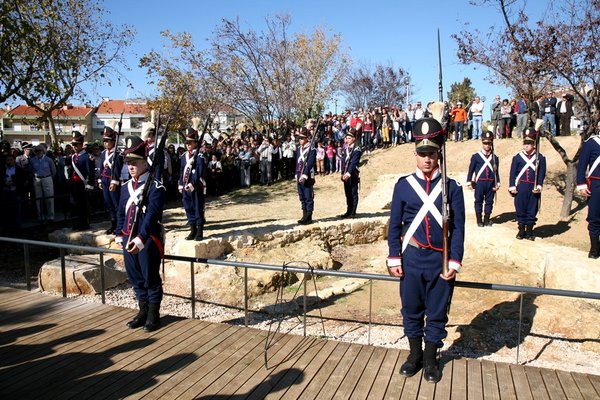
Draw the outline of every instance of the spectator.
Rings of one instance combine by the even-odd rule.
[[[26,189],[28,177],[27,171],[15,163],[15,157],[10,153],[2,153],[4,160],[4,164],[0,166],[0,175],[2,178],[0,181],[0,203],[4,213],[3,218],[0,218],[0,225],[7,230],[16,230],[20,229],[21,223],[21,207],[23,200],[26,195]]]
[[[570,136],[571,133],[570,128],[570,122],[573,115],[573,103],[574,97],[570,94],[564,93],[560,101],[557,102],[557,107],[556,107],[559,118],[560,136]]]
[[[473,103],[469,109],[472,114],[473,126],[472,140],[480,140],[482,132],[483,116],[484,103],[481,101],[479,96],[476,96]]]
[[[502,117],[501,111],[502,103],[499,95],[495,95],[494,101],[491,105],[491,121],[493,125],[493,132],[496,138],[501,138],[503,135],[498,133],[498,125]]]
[[[512,109],[509,103],[509,99],[504,99],[500,108],[500,117],[501,117],[498,121],[498,130],[496,134],[498,138],[510,138],[510,125],[512,113]]]
[[[462,102],[458,101],[455,106],[450,113],[453,119],[454,123],[454,142],[463,141],[463,135],[464,127],[466,120],[466,111],[462,106]]]
[[[556,110],[557,100],[554,96],[553,91],[548,91],[546,96],[542,102],[542,108],[541,106],[543,117],[543,129],[547,129],[547,124],[549,124],[550,131],[552,136],[555,137],[556,135]]]
[[[528,117],[528,99],[524,93],[517,102],[516,107],[516,122],[517,138],[521,139],[523,132],[527,127]]]
[[[33,176],[33,180],[38,220],[41,222],[53,223],[55,217],[54,206],[54,179],[56,175],[56,167],[54,163],[45,153],[46,151],[44,145],[37,145],[35,148],[35,157],[31,158],[29,164],[30,170]]]

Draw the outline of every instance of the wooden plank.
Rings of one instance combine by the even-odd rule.
[[[588,375],[588,377],[590,381],[594,387],[597,392],[600,393],[600,376],[594,375]]]
[[[505,400],[516,400],[517,398],[515,391],[514,385],[510,368],[509,364],[501,363],[496,363],[495,365],[496,369],[498,389],[499,391],[500,399]]]
[[[584,399],[574,378],[569,372],[557,370],[555,372],[561,386],[567,398],[570,399],[580,400]]]
[[[93,347],[100,341],[104,343],[109,339],[105,327],[108,328],[116,322],[122,322],[130,317],[123,312],[119,312],[109,311],[108,316],[102,319],[93,330],[86,330],[74,341],[67,343],[63,346],[57,346],[52,348],[52,352],[48,352],[34,359],[30,358],[24,361],[17,366],[12,366],[9,371],[3,374],[3,378],[9,377],[15,382],[27,382],[30,376],[35,383],[34,375],[43,373],[46,376],[52,376],[58,368],[59,370],[57,376],[61,376],[65,358],[68,358],[70,363],[76,362],[77,357],[86,351],[94,351]],[[101,340],[99,336],[105,336]],[[33,345],[40,345],[40,342]],[[44,348],[47,345],[42,344]]]
[[[519,400],[533,400],[533,395],[530,388],[528,378],[525,369],[522,365],[510,365],[510,369],[515,392]]]
[[[588,375],[573,372],[571,374],[581,393],[584,399],[589,399],[600,398],[600,390],[596,390],[590,380],[590,376]]]
[[[253,336],[243,334],[245,330],[234,325],[221,335],[225,338],[218,343],[213,342],[211,348],[207,347],[205,352],[199,357],[197,351],[190,351],[190,347],[197,341],[192,332],[188,337],[184,338],[171,348],[161,353],[159,357],[141,360],[134,366],[135,370],[145,369],[145,374],[130,373],[125,379],[121,379],[118,383],[121,389],[115,391],[115,385],[110,386],[111,391],[106,391],[107,397],[122,398],[137,391],[138,387],[142,388],[156,385],[155,375],[172,376],[186,359],[188,364],[195,364],[200,367],[195,374],[198,378],[188,381],[186,385],[180,385],[180,387],[188,387],[188,390],[183,392],[182,398],[193,397],[185,394],[190,392],[190,388],[195,387],[209,372],[220,364],[220,360],[229,356],[234,352],[242,348]],[[152,363],[161,363],[160,368],[152,367]],[[213,381],[209,380],[205,385],[209,385]],[[152,385],[144,384],[144,382],[152,382]],[[171,360],[170,364],[167,360]]]
[[[244,334],[245,330],[238,327],[238,329],[217,343],[213,342],[212,347],[203,347],[193,351],[195,358],[193,362],[189,364],[190,370],[189,377],[186,381],[179,380],[179,384],[165,392],[166,387],[159,388],[153,392],[153,397],[161,393],[174,397],[189,398],[195,398],[193,393],[200,392],[211,384],[216,378],[214,377],[215,369],[219,367],[224,361],[229,359],[234,360],[231,356],[243,349],[248,342],[256,338],[256,335]],[[226,335],[230,331],[226,331],[222,335]],[[213,372],[212,379],[210,377],[210,372]]]
[[[341,383],[334,395],[339,398],[350,398],[358,385],[362,375],[372,356],[375,348],[372,346],[364,346],[364,344]],[[370,383],[367,389],[367,394],[370,387]],[[378,370],[379,365],[375,366]]]
[[[396,367],[387,386],[384,398],[389,399],[399,399],[404,389],[407,380],[404,376],[400,375],[399,371],[402,365],[406,360],[408,356],[409,352],[404,350],[399,352]],[[415,376],[409,379],[415,379],[420,382],[420,373]]]
[[[317,395],[316,399],[329,399],[333,398],[339,386],[343,380],[355,359],[361,350],[361,346],[351,343],[349,348],[338,362],[338,364],[332,372],[329,378],[324,384],[321,390]]]
[[[364,369],[364,371],[359,380],[356,382],[354,390],[351,395],[351,399],[368,399],[372,388],[379,373],[386,355],[387,351],[385,348],[375,347],[373,352],[369,360]]]
[[[467,372],[467,363],[466,359],[462,358],[453,360],[452,364],[452,379],[451,398],[454,400],[466,400],[468,391]]]
[[[383,399],[393,375],[398,373],[399,368],[398,359],[400,352],[395,349],[386,349],[385,357],[377,374],[371,389],[368,395],[368,399],[372,400]]]
[[[97,392],[103,390],[103,384],[108,380],[118,376],[124,377],[127,373],[126,366],[132,362],[162,345],[163,341],[172,341],[180,334],[191,328],[190,321],[183,320],[170,324],[171,329],[166,329],[149,334],[141,329],[137,330],[128,330],[130,334],[114,342],[111,346],[101,351],[94,353],[89,353],[75,365],[73,370],[65,371],[68,377],[52,388],[49,392],[55,398],[70,398]],[[128,329],[123,326],[123,330]]]
[[[140,367],[155,360],[155,364],[158,364],[162,354],[169,350],[176,342],[176,338],[180,337],[189,331],[194,322],[191,320],[185,320],[175,326],[174,329],[162,329],[157,331],[161,335],[156,335],[158,340],[148,346],[128,352],[127,356],[100,371],[86,378],[88,382],[85,389],[81,391],[58,396],[57,398],[65,398],[94,396],[106,388],[111,389],[131,371],[135,371],[135,367]],[[228,334],[222,334],[226,331],[230,334],[234,332],[236,328],[223,326],[218,324],[214,331],[217,336],[204,345],[209,347],[229,336]]]
[[[425,382],[422,377],[422,370],[410,378],[405,378],[398,374],[398,376],[405,380],[402,386],[401,393],[398,397],[394,396],[393,398],[398,398],[406,400],[413,400],[418,398],[420,387],[423,382]],[[386,392],[386,398],[388,395]]]
[[[500,400],[500,395],[498,389],[499,385],[495,367],[494,363],[486,360],[482,360],[481,363],[482,368],[482,372],[483,394],[485,399]]]
[[[525,366],[524,368],[527,378],[533,399],[538,400],[545,400],[550,398],[541,375],[540,370],[529,366]]]
[[[303,371],[326,345],[328,341],[321,339],[312,339],[306,338],[308,346],[303,352],[290,359],[285,363],[279,365],[274,369],[263,374],[256,375],[237,391],[239,396],[243,393],[248,393],[246,399],[264,399],[269,392],[284,392],[295,381],[303,375]]]
[[[263,357],[259,357],[248,364],[243,366],[244,368],[234,377],[229,377],[228,383],[220,388],[218,392],[211,391],[206,395],[213,395],[218,398],[222,398],[226,396],[232,396],[243,385],[255,375],[261,372],[265,371],[264,361]],[[289,360],[290,354],[294,353],[296,348],[300,346],[304,346],[306,342],[303,338],[297,335],[289,335],[289,340],[282,339],[279,334],[278,340],[271,344],[271,347],[268,353],[268,371],[273,369],[277,366]]]
[[[245,355],[240,361],[229,366],[225,372],[207,388],[200,394],[204,398],[208,397],[213,394],[218,398],[226,395],[216,394],[228,390],[234,382],[237,384],[238,378],[250,375],[264,366],[264,336],[261,343]],[[280,338],[278,340],[269,351],[269,359],[275,363],[277,359],[284,359],[288,354],[280,354],[287,351],[285,344],[293,338],[299,338],[296,336],[279,334]],[[149,398],[158,398],[152,396]],[[152,391],[151,395],[155,394]]]
[[[437,400],[450,400],[452,395],[453,364],[452,360],[446,357],[441,357],[440,366],[442,369],[442,379],[437,384],[435,390],[434,398]]]
[[[287,390],[276,393],[271,393],[265,398],[270,399],[278,399],[276,398],[286,399],[290,398],[293,399],[298,398],[316,376],[325,364],[331,362],[331,357],[340,344],[335,341],[327,341],[327,343],[319,353],[315,357],[310,364],[306,366],[302,372],[303,374],[294,381],[289,383]]]
[[[329,379],[331,375],[345,354],[351,347],[349,343],[345,342],[339,342],[334,350],[323,365],[319,369],[302,392],[298,398],[303,399],[312,399],[316,398],[318,394]]]
[[[541,375],[547,389],[549,395],[551,399],[555,400],[563,400],[567,398],[559,381],[555,371],[546,369],[540,369]]]
[[[430,400],[434,399],[437,384],[427,381],[421,373],[421,381],[419,386],[417,395],[414,399],[425,400]],[[406,398],[404,392],[402,398]],[[406,391],[406,386],[405,389]]]
[[[481,363],[476,360],[467,360],[467,396],[469,400],[478,400],[483,399],[483,387],[482,376]]]

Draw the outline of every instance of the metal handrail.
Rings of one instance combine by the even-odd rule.
[[[309,269],[287,265],[278,265],[222,260],[164,254],[164,259],[168,260],[186,262],[190,262],[190,277],[192,318],[195,318],[195,290],[194,267],[195,263],[208,264],[218,266],[244,268],[244,318],[245,326],[248,327],[248,269],[266,270],[280,272],[293,272],[303,274],[361,279],[369,281],[370,286],[369,305],[369,324],[368,342],[370,343],[372,286],[372,280],[394,282],[399,282],[401,278],[393,277],[388,275],[334,270]],[[40,246],[60,249],[62,294],[66,298],[65,261],[65,250],[74,250],[79,252],[96,253],[100,256],[102,304],[105,302],[104,269],[104,254],[112,254],[123,255],[122,250],[49,242],[38,241],[5,237],[0,237],[0,242],[6,242],[24,245],[24,255],[27,289],[31,291],[30,278],[30,257],[29,246]],[[455,287],[460,287],[473,289],[512,292],[520,294],[521,302],[519,317],[519,324],[521,324],[522,316],[522,299],[524,294],[560,296],[596,300],[600,300],[600,293],[526,286],[476,282],[455,280]],[[306,303],[304,309],[304,333],[306,336]],[[517,364],[519,355],[519,347],[517,347]],[[306,293],[303,301],[306,301]]]

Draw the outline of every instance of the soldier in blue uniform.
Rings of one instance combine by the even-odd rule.
[[[103,133],[103,139],[104,149],[101,154],[100,159],[101,170],[98,180],[99,187],[102,189],[105,209],[110,216],[111,220],[111,227],[104,233],[109,234],[114,234],[116,230],[116,213],[119,202],[120,192],[120,172],[123,166],[122,155],[116,152],[116,133],[110,126],[105,126]]]
[[[191,229],[189,235],[184,239],[198,241],[203,239],[203,229],[205,222],[205,206],[206,184],[204,178],[205,166],[205,162],[202,154],[198,148],[198,131],[193,128],[187,128],[185,135],[186,140],[185,145],[187,150],[180,158],[180,168],[178,189],[182,196],[183,207],[186,213],[188,223]]]
[[[312,216],[314,208],[314,193],[316,154],[316,150],[310,146],[308,139],[308,128],[302,127],[297,135],[299,139],[299,145],[296,151],[296,174],[297,188],[303,214],[302,218],[297,222],[303,225],[312,223]]]
[[[591,247],[587,257],[595,259],[600,258],[600,246],[599,242],[600,232],[600,170],[599,166],[600,162],[600,123],[597,128],[596,134],[587,139],[583,145],[579,161],[577,173],[577,188],[580,194],[588,199],[588,213],[587,218],[589,235]]]
[[[77,221],[73,229],[80,230],[89,229],[89,207],[88,192],[94,191],[95,173],[95,165],[93,157],[90,156],[84,148],[84,137],[79,131],[73,131],[73,138],[71,143],[74,150],[70,160],[70,177],[69,182],[70,192],[73,199],[77,217]]]
[[[477,223],[478,227],[491,226],[490,218],[493,207],[495,194],[500,186],[499,163],[499,159],[492,151],[494,137],[493,132],[488,131],[482,134],[482,150],[472,155],[467,175],[467,184],[470,190],[475,190],[474,197],[474,204]],[[482,220],[482,211],[484,215]]]
[[[442,275],[443,257],[442,203],[442,180],[439,163],[445,133],[440,123],[434,118],[421,118],[414,123],[413,132],[416,144],[416,172],[400,178],[394,188],[389,225],[387,266],[390,274],[401,278],[400,287],[404,332],[409,341],[410,353],[406,362],[401,366],[400,373],[408,378],[424,368],[424,378],[431,382],[438,382],[442,376],[437,359],[437,350],[441,347],[446,336],[447,310],[454,288],[455,276],[459,272],[463,259],[465,214],[463,191],[459,183],[453,179],[447,178],[447,189],[449,212],[448,265],[450,270]]]
[[[538,133],[534,129],[530,128],[524,132],[523,139],[523,150],[518,153],[513,157],[511,165],[509,183],[509,191],[515,199],[514,201],[518,226],[518,231],[516,238],[520,240],[525,238],[531,240],[535,240],[533,233],[533,228],[537,220],[536,216],[538,212],[541,195],[546,172],[546,159],[542,154],[536,151],[536,144]]]
[[[132,329],[142,327],[146,331],[150,332],[160,328],[160,317],[159,312],[163,294],[162,283],[159,270],[164,248],[163,228],[161,224],[166,195],[166,189],[159,180],[155,179],[148,181],[149,176],[145,142],[139,136],[127,136],[125,140],[125,146],[124,154],[131,179],[124,183],[121,189],[120,200],[117,215],[117,223],[116,242],[122,244],[124,259],[127,274],[139,304],[139,313],[126,325]],[[148,198],[146,205],[137,222],[137,234],[130,239],[132,227],[137,210],[137,205],[144,190],[144,185],[151,185],[147,192]]]
[[[343,167],[341,171],[341,178],[344,183],[344,193],[345,193],[347,209],[345,214],[341,215],[341,218],[351,218],[355,217],[359,199],[359,189],[360,177],[359,164],[362,153],[361,148],[356,143],[356,129],[351,127],[345,136],[346,147],[343,152],[342,161],[343,159]]]

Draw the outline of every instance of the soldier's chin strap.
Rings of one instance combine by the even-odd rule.
[[[276,343],[276,336],[281,330],[281,326],[285,318],[285,311],[282,304],[297,304],[296,300],[300,289],[309,280],[313,280],[314,290],[317,298],[319,297],[318,290],[314,276],[314,268],[308,262],[302,261],[292,261],[282,264],[282,275],[277,288],[276,299],[273,309],[276,319],[277,324],[275,330],[272,332],[273,319],[269,324],[269,328],[265,342],[264,353],[264,364],[265,368],[269,368],[268,363],[268,351],[272,344]],[[292,275],[288,270],[288,266],[295,266],[291,264],[304,264],[308,266],[303,274],[303,279],[299,283],[291,299],[286,302],[283,297],[285,288],[290,282]],[[321,308],[318,308],[323,332],[322,337],[326,336],[324,321]],[[298,326],[294,325],[286,333],[290,332]],[[304,294],[303,301],[306,302],[306,294]],[[296,318],[299,319],[299,314],[296,314]]]

